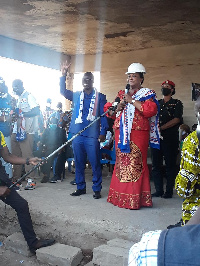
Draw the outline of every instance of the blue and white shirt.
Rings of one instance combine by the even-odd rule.
[[[11,105],[12,97],[7,93],[6,93],[0,96],[0,116],[10,116],[11,111],[12,109]],[[0,129],[6,138],[7,137],[11,135],[11,123],[6,121],[5,122],[1,121],[0,122]]]
[[[132,246],[129,252],[129,255],[128,266],[157,266],[158,246],[158,242],[160,235],[162,231],[161,230],[157,230],[155,231],[150,231],[144,234],[143,235],[140,241]]]

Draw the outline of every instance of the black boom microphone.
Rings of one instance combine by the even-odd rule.
[[[110,110],[115,111],[117,108],[117,106],[120,102],[120,98],[118,97],[117,97],[110,108]]]

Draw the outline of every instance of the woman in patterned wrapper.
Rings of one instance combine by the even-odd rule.
[[[200,96],[195,103],[195,114],[197,118],[198,124],[197,129],[187,136],[184,141],[182,147],[181,156],[180,169],[175,181],[175,187],[179,196],[184,199],[182,206],[182,226],[186,224],[196,212],[200,205],[200,133],[199,129],[200,121]]]
[[[114,124],[116,152],[116,162],[112,177],[107,201],[118,207],[130,209],[140,209],[140,207],[152,207],[152,203],[148,168],[147,163],[147,151],[150,139],[150,144],[152,147],[159,148],[158,112],[158,104],[155,92],[141,86],[144,80],[145,69],[143,65],[139,63],[133,63],[128,68],[128,79],[128,83],[125,90],[120,90],[114,102],[119,102],[115,111],[111,110],[107,115],[115,120]],[[117,104],[107,103],[104,107],[104,111],[108,110],[108,108],[112,109],[111,106]]]

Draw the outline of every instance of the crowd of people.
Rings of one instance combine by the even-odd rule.
[[[52,244],[55,240],[37,240],[32,225],[27,203],[20,195],[16,193],[17,188],[14,186],[10,189],[11,184],[20,178],[24,172],[29,172],[33,165],[41,161],[42,157],[46,158],[55,150],[64,144],[69,138],[73,137],[72,147],[75,164],[75,178],[72,183],[78,187],[70,196],[80,196],[86,194],[85,167],[88,160],[92,168],[93,198],[100,199],[102,186],[102,169],[100,161],[100,149],[105,142],[107,134],[112,123],[112,131],[116,154],[116,159],[109,190],[107,202],[122,208],[137,210],[143,207],[153,207],[152,197],[172,198],[175,187],[179,196],[184,198],[182,209],[183,213],[180,224],[185,225],[195,213],[199,206],[200,199],[199,166],[200,165],[199,144],[200,129],[196,129],[191,133],[188,125],[183,124],[183,103],[178,99],[173,98],[175,91],[175,82],[168,80],[162,81],[161,86],[162,99],[158,100],[154,90],[143,87],[144,77],[146,73],[145,67],[139,63],[132,63],[125,74],[127,75],[127,85],[125,90],[119,90],[112,102],[107,102],[106,96],[94,88],[94,75],[90,72],[86,72],[83,77],[81,90],[74,92],[67,88],[66,80],[70,65],[66,61],[61,68],[62,75],[60,79],[60,94],[72,102],[73,109],[65,113],[62,108],[62,103],[57,103],[57,110],[51,109],[51,99],[47,99],[46,110],[42,112],[34,96],[24,89],[23,82],[17,78],[12,84],[13,92],[17,98],[11,96],[3,78],[0,78],[0,112],[1,152],[0,199],[14,208],[17,212],[22,231],[31,250]],[[40,169],[43,174],[42,183],[50,182],[55,183],[62,180],[61,174],[63,173],[67,156],[67,146],[41,165]],[[151,176],[155,186],[155,192],[151,193],[149,169],[147,165],[147,154],[150,146],[152,165]],[[25,189],[29,190],[36,187],[34,170],[30,175]],[[196,101],[196,115],[200,124],[200,103]],[[161,232],[156,232],[149,237],[155,237],[156,241],[160,238]],[[24,213],[15,206],[19,204],[23,205]],[[138,249],[134,247],[131,252],[132,255]],[[53,167],[53,177],[49,176]],[[166,188],[164,188],[164,177],[166,181]],[[26,232],[31,228],[28,236]]]
[[[13,95],[16,95],[16,99],[8,93],[8,89],[3,78],[0,78],[0,110],[1,114],[0,119],[0,129],[4,135],[7,146],[10,152],[17,156],[21,156],[26,158],[30,158],[34,156],[43,157],[47,157],[52,152],[64,143],[66,142],[67,136],[67,131],[66,129],[70,123],[71,111],[64,112],[62,109],[62,103],[58,102],[56,111],[51,108],[51,99],[48,97],[46,104],[46,109],[42,111],[34,96],[29,92],[24,89],[23,81],[18,79],[14,80],[12,84],[13,91]],[[41,171],[44,175],[41,181],[43,183],[50,181],[50,173],[52,165],[54,165],[54,173],[53,180],[59,180],[61,175],[59,166],[65,164],[65,148],[63,151],[51,158],[41,167]],[[27,172],[32,168],[31,165],[13,165],[13,170],[11,165],[2,159],[2,163],[5,168],[6,172],[12,180],[14,182],[26,172]],[[36,183],[35,180],[35,173],[34,171],[29,174],[28,182],[25,188],[27,190],[35,188]],[[54,161],[57,162],[53,164]]]

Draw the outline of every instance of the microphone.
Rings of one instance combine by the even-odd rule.
[[[130,89],[130,84],[127,84],[125,90],[125,94],[127,94]],[[123,102],[126,104],[126,101]]]
[[[125,94],[127,94],[130,89],[130,84],[127,84],[125,90]]]

